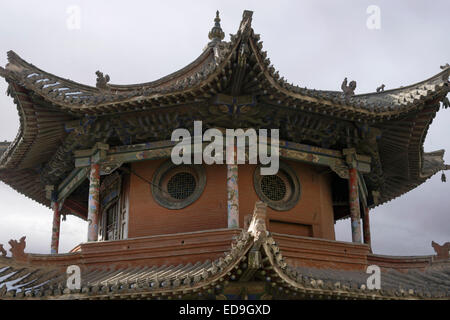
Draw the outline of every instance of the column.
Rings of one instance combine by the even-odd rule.
[[[89,177],[90,181],[89,187],[88,210],[88,215],[87,219],[88,223],[88,242],[93,241],[98,241],[98,235],[100,208],[100,165],[101,161],[105,159],[106,153],[109,148],[107,144],[97,142],[91,150],[90,155],[90,173]],[[84,153],[86,151],[78,151]]]
[[[55,200],[56,197],[52,197],[52,201],[51,206],[53,210],[53,222],[52,227],[51,248],[51,254],[58,254],[59,246],[60,225],[61,217],[59,209],[59,203]]]
[[[368,245],[371,249],[371,242],[370,227],[369,212],[369,208],[367,207],[365,207],[363,219],[363,231],[364,243]]]
[[[230,144],[227,140],[226,154],[227,172],[227,222],[228,228],[239,228],[239,207],[238,184],[238,166],[235,161],[235,152],[234,143]]]
[[[357,168],[356,153],[355,149],[344,149],[342,154],[346,155],[346,159],[349,166],[349,203],[351,222],[352,242],[360,243],[362,242],[361,237],[360,208],[358,186],[358,179]]]
[[[100,204],[100,193],[99,189],[100,185],[100,165],[97,163],[91,163],[90,176],[89,195],[88,204],[88,241],[98,241],[98,227]]]

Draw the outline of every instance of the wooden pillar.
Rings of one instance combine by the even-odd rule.
[[[355,149],[344,149],[342,154],[346,155],[346,159],[349,166],[349,201],[351,224],[352,242],[360,243],[362,242],[361,235],[361,219],[359,198],[358,185],[358,177],[357,168],[356,153]]]
[[[370,208],[366,207],[364,208],[363,225],[363,231],[364,243],[368,245],[371,249],[371,241],[370,228],[369,209]]]
[[[234,145],[227,145],[226,151],[227,163],[227,224],[228,228],[239,228],[239,206],[238,183],[238,166],[235,161],[235,150]]]
[[[90,181],[89,187],[88,210],[88,237],[87,241],[97,241],[98,239],[99,220],[100,210],[100,165],[101,161],[105,159],[107,150],[110,148],[107,144],[97,142],[91,150],[86,151],[86,150],[75,151],[75,156],[82,154],[90,157],[90,173],[89,177]]]
[[[91,163],[90,178],[89,192],[88,207],[88,241],[98,241],[98,228],[100,205],[100,165],[97,163]]]
[[[59,209],[59,203],[53,199],[51,204],[53,211],[53,222],[52,227],[51,248],[51,254],[58,254],[59,248],[60,225],[61,217]]]
[[[358,179],[357,172],[356,168],[349,168],[349,201],[351,221],[352,241],[355,242],[361,243],[361,235],[360,214],[359,194],[358,189]]]

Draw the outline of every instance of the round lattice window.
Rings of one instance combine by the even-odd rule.
[[[283,200],[286,194],[286,185],[284,181],[277,175],[272,175],[268,176],[263,176],[261,180],[261,190],[266,197],[273,201],[278,201]]]
[[[152,191],[155,200],[162,206],[171,209],[180,209],[185,207],[197,200],[203,191],[206,181],[205,171],[202,166],[196,165],[176,165],[169,161],[163,164],[155,173],[153,178]]]
[[[191,173],[187,172],[179,172],[170,178],[167,184],[167,190],[170,196],[175,199],[182,200],[187,198],[193,194],[196,186],[196,182],[195,178]]]
[[[300,198],[300,183],[294,171],[285,163],[280,163],[280,168],[277,174],[273,175],[260,175],[260,167],[256,168],[254,176],[254,184],[255,190],[261,200],[267,203],[269,207],[276,210],[283,211],[288,210],[294,207]]]

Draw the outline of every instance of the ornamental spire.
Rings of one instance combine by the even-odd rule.
[[[208,35],[209,39],[213,42],[219,42],[224,39],[225,35],[222,29],[221,30],[220,22],[221,20],[219,16],[219,11],[216,11],[216,18],[214,19],[215,23],[214,27],[211,30]]]

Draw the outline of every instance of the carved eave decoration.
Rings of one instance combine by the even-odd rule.
[[[26,258],[17,259],[13,254],[13,258],[0,257],[0,299],[76,299],[80,300],[99,299],[226,299],[227,287],[259,282],[264,284],[258,294],[260,299],[387,299],[393,300],[436,299],[448,299],[448,293],[441,289],[446,287],[433,282],[433,288],[423,287],[424,279],[416,286],[409,281],[405,281],[403,274],[398,277],[404,282],[395,288],[369,290],[364,283],[356,279],[351,282],[331,280],[326,278],[314,278],[289,264],[285,259],[272,235],[267,231],[265,223],[267,206],[262,202],[257,202],[247,230],[243,230],[231,245],[231,249],[219,259],[192,264],[173,266],[146,266],[112,270],[86,266],[82,265],[81,289],[70,289],[66,287],[66,274],[63,266],[39,266],[26,263]],[[440,269],[434,272],[435,277],[445,275],[445,264]],[[24,245],[14,251],[18,255],[23,254]],[[241,292],[240,298],[245,300],[247,292]],[[334,274],[339,274],[340,270],[333,270]]]

